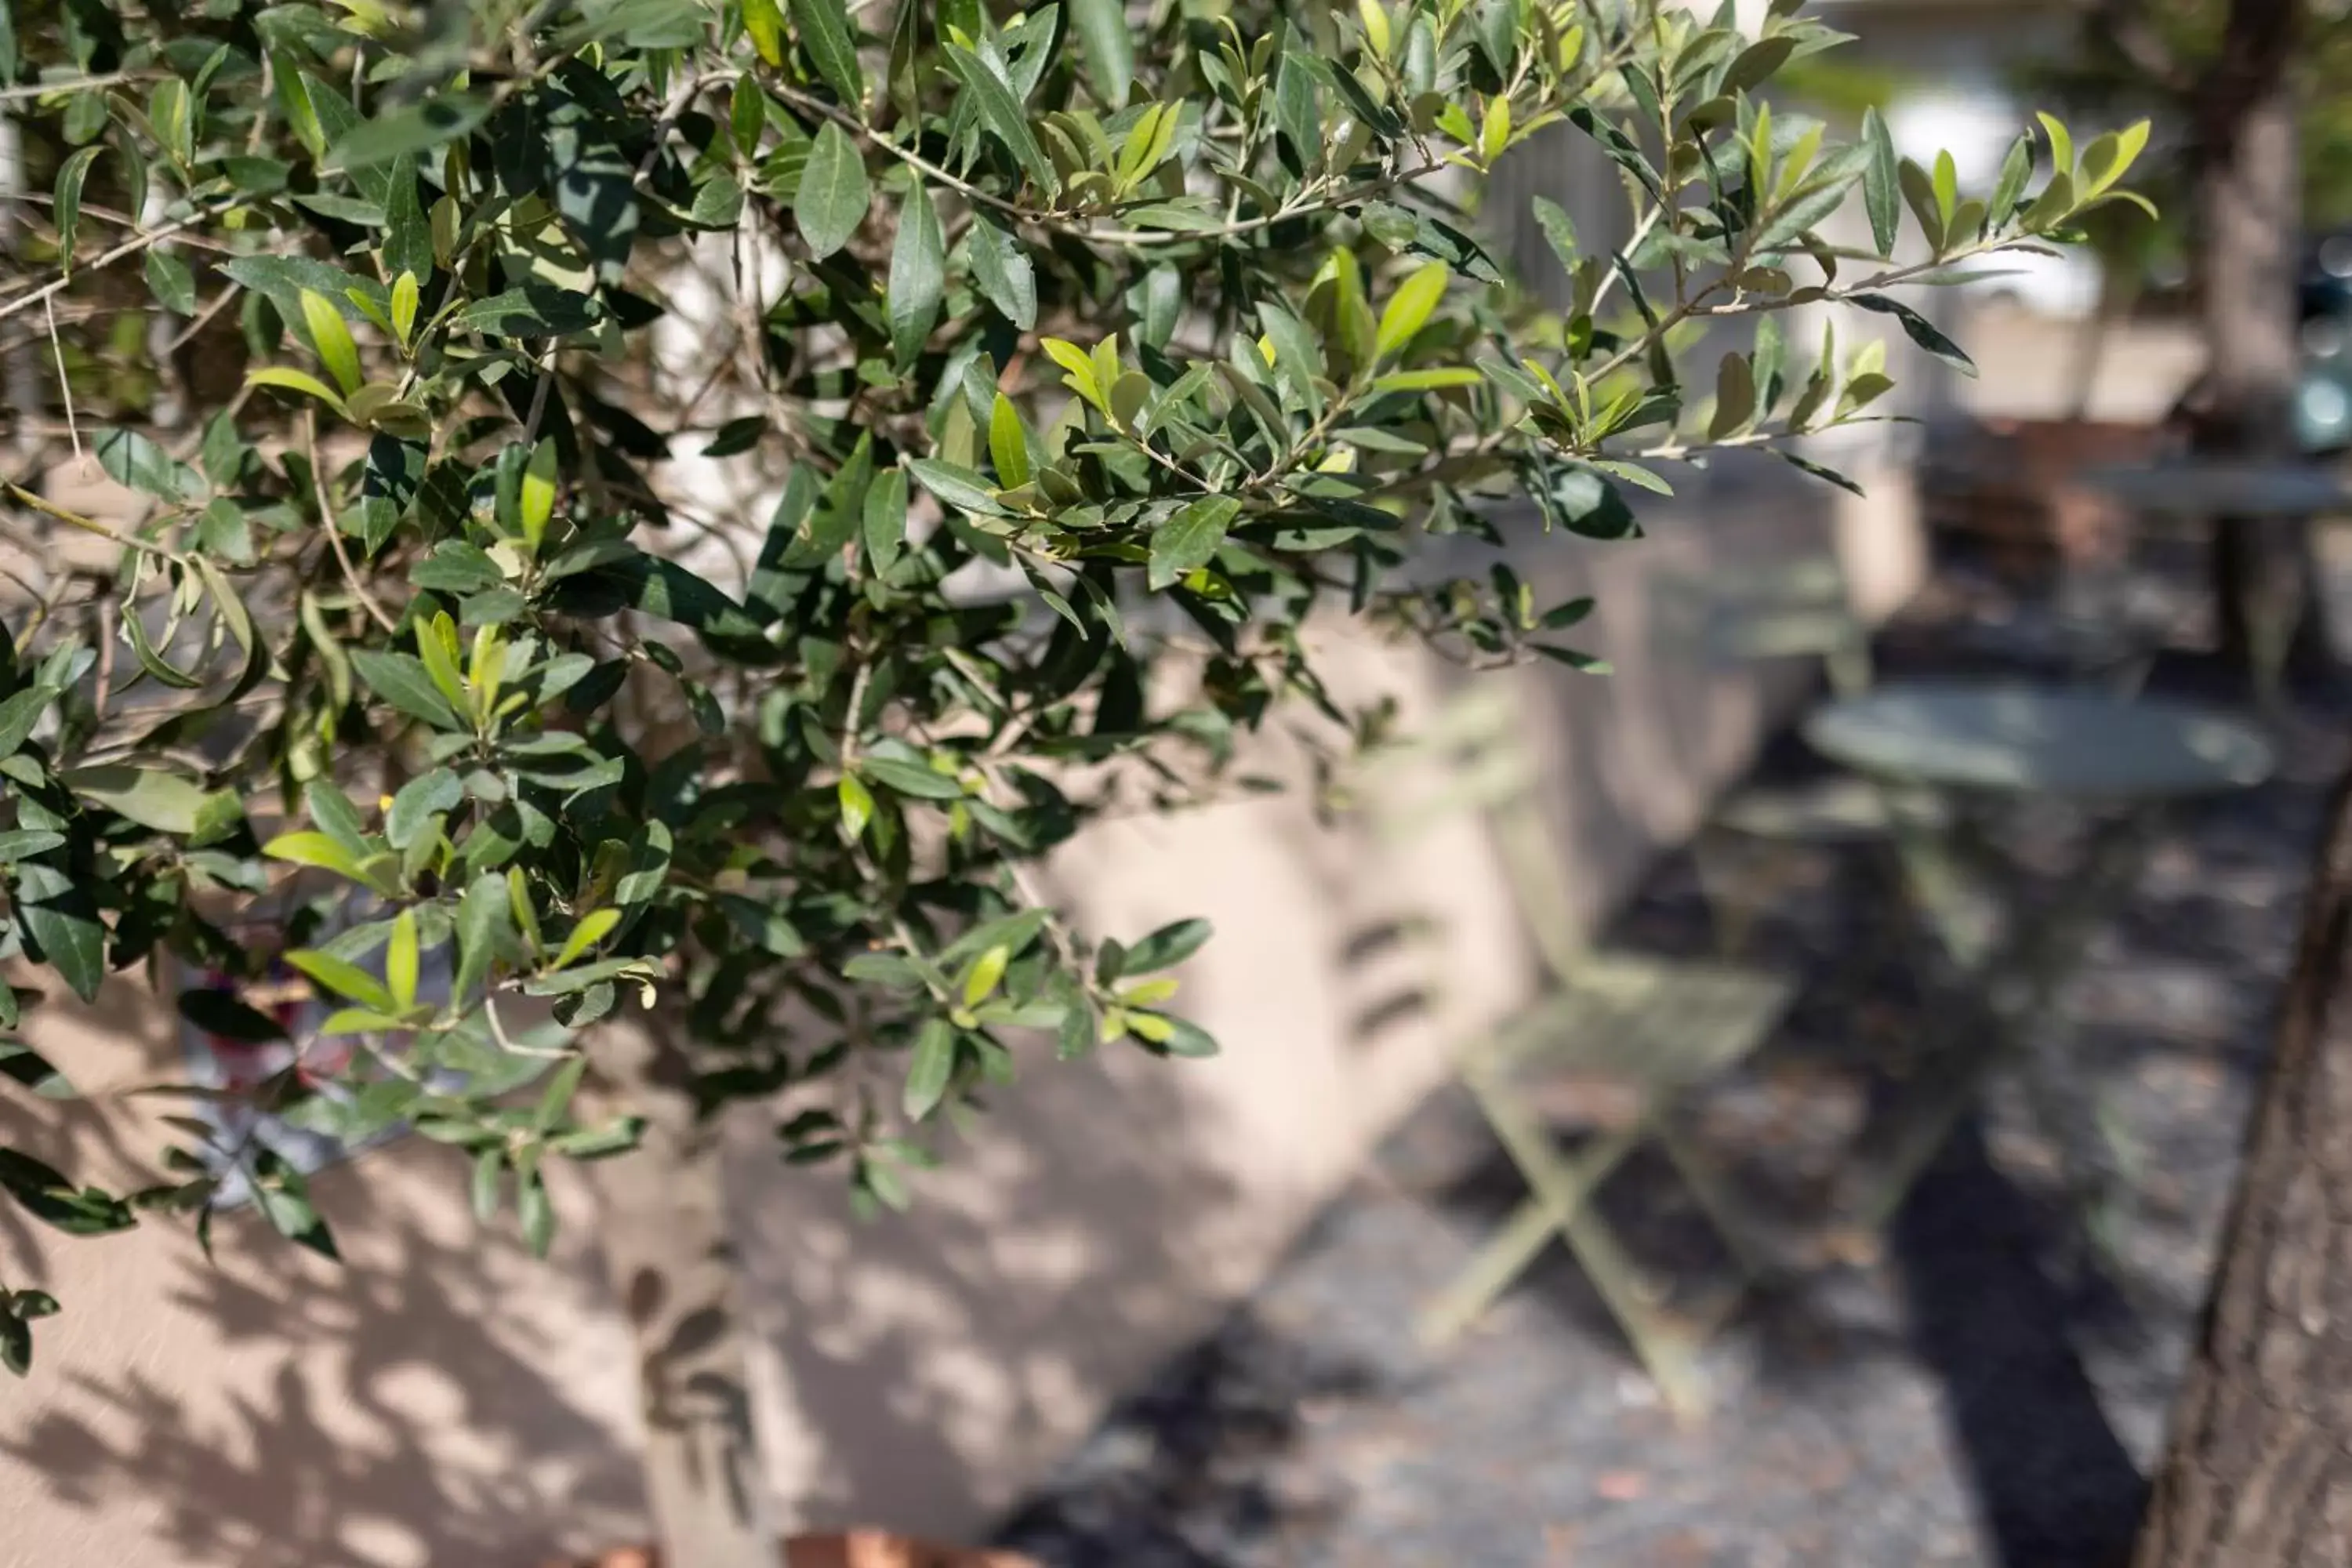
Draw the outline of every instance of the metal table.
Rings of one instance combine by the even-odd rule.
[[[2352,490],[2336,469],[2309,460],[2189,457],[2135,467],[2096,466],[2080,471],[2081,480],[2147,516],[2203,523],[2228,517],[2281,526],[2352,511]],[[2263,601],[2275,591],[2259,582],[2245,584],[2239,608],[2248,620],[2257,689],[2266,704],[2277,695],[2297,616],[2273,613],[2277,605]]]
[[[2092,467],[2080,471],[2081,480],[2139,511],[2174,519],[2204,520],[2218,516],[2307,518],[2352,508],[2352,492],[2331,468],[2307,461],[2272,461],[2217,458],[2172,459],[2148,465]]]
[[[2053,1005],[2102,918],[2135,881],[2147,843],[2167,806],[2260,784],[2274,767],[2273,746],[2254,726],[2224,712],[2165,700],[2126,700],[2081,689],[1908,683],[1825,704],[1803,724],[1806,741],[1823,756],[1872,780],[1885,791],[1906,889],[1933,942],[1922,959],[1942,972],[1952,994],[1935,1008],[1927,1048],[1900,1102],[1867,1131],[1844,1206],[1864,1237],[1875,1239],[1996,1069],[2013,1061],[2022,1068],[2036,1114],[2058,1145],[2074,1198],[2096,1211],[2107,1199],[2105,1174],[2081,1169],[2078,1107],[2052,1069],[2063,1053],[2063,1022]],[[2083,863],[2057,897],[2036,906],[2022,872],[1982,831],[1990,816],[2029,800],[2057,800],[2092,817]]]

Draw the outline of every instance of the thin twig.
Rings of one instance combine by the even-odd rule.
[[[97,219],[136,230],[141,221],[138,217],[104,205],[84,203],[78,208],[80,217]],[[234,254],[238,248],[229,242],[201,235],[188,235],[182,237],[182,243],[226,254]],[[27,192],[13,195],[8,199],[32,205],[55,207],[55,196],[47,193]]]
[[[26,83],[9,87],[0,87],[0,101],[24,100],[60,93],[101,88],[145,79],[162,73],[119,71],[73,79]]]
[[[241,286],[232,282],[165,344],[165,353],[173,353],[184,346],[213,321],[239,293]]]
[[[656,117],[647,149],[632,178],[633,188],[641,192],[647,189],[654,168],[667,143],[669,133],[687,107],[706,89],[735,80],[742,74],[735,69],[692,74],[677,86]]]
[[[82,271],[100,269],[204,224],[218,215],[207,208],[174,221],[160,228],[137,235],[97,257],[79,264]],[[56,279],[0,304],[0,321],[56,296],[69,285],[70,275],[62,275]]]
[[[306,456],[310,471],[314,494],[333,554],[346,581],[368,614],[387,633],[396,633],[398,623],[371,594],[361,579],[349,554],[328,493],[319,455],[314,411],[305,406],[302,424]]]
[[[529,447],[537,442],[551,389],[554,380],[554,369],[560,351],[560,340],[551,337],[548,342],[544,363],[540,365],[540,374],[534,387],[522,439],[524,445]]]
[[[577,1053],[570,1047],[545,1047],[524,1046],[515,1041],[506,1033],[497,1009],[495,997],[486,991],[482,998],[486,1019],[496,1044],[504,1051],[512,1055],[546,1059],[565,1059]]]
[[[100,624],[94,688],[92,697],[92,710],[101,722],[105,719],[116,661],[116,642],[114,618],[117,607],[112,599],[101,598],[95,604]],[[135,606],[125,606],[122,614],[137,614]]]
[[[18,502],[57,521],[123,546],[168,560],[179,560],[176,552],[163,545],[121,532],[105,524],[73,512],[44,499],[13,481],[0,481],[5,488]],[[27,545],[37,557],[43,553],[43,546]]]
[[[271,118],[271,109],[276,101],[275,62],[277,51],[265,48],[262,52],[262,74],[255,97],[256,110],[248,130],[246,150],[248,155],[259,154]]]
[[[53,302],[44,300],[48,340],[53,351],[68,434],[77,463],[82,461],[85,456],[79,437],[68,372],[57,327]]]
[[[766,83],[772,94],[804,111],[820,115],[938,183],[975,202],[1040,228],[1063,233],[1092,243],[1136,247],[1181,245],[1234,237],[1267,228],[1317,207],[1343,206],[1376,196],[1440,172],[1444,163],[1429,163],[1334,190],[1329,178],[1303,188],[1275,212],[1198,229],[1143,230],[1102,227],[1057,214],[1031,208],[984,189],[884,136],[840,109],[782,84]]]

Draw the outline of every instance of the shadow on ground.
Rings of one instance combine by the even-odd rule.
[[[2310,714],[2284,725],[2285,769],[2272,785],[2183,817],[2157,847],[2132,905],[2100,940],[2064,1005],[2079,1026],[2065,1066],[2091,1106],[2125,1195],[2087,1247],[2060,1180],[2061,1155],[2003,1082],[1942,1152],[1883,1238],[1761,1289],[1706,1354],[1717,1401],[1708,1422],[1685,1430],[1667,1417],[1589,1283],[1556,1246],[1462,1342],[1433,1355],[1412,1334],[1413,1312],[1525,1196],[1462,1092],[1446,1090],[1418,1110],[1241,1312],[1116,1410],[1085,1448],[1004,1525],[1001,1538],[1056,1567],[1276,1568],[1624,1563],[1695,1568],[2109,1568],[2126,1554],[2201,1295],[2282,971],[2336,728]],[[1868,960],[1895,911],[1884,871],[1859,850],[1816,851],[1786,879],[1752,936],[1757,961],[1796,967],[1809,989],[1779,1039],[1696,1112],[1709,1144],[1767,1217],[1818,1231],[1823,1186],[1880,1091],[1868,1062],[1921,1033],[1927,1007],[1895,952]],[[1670,1274],[1713,1265],[1663,1161],[1635,1161],[1604,1194],[1603,1212]],[[1718,935],[1687,857],[1664,865],[1613,929],[1619,943],[1683,954],[1710,952]],[[1767,769],[1808,765],[1784,745]]]

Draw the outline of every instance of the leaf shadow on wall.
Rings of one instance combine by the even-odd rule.
[[[257,1568],[372,1568],[417,1563],[519,1564],[623,1527],[642,1512],[635,1467],[614,1430],[626,1400],[577,1392],[554,1369],[581,1363],[580,1338],[623,1341],[607,1317],[588,1216],[576,1198],[564,1211],[574,1228],[548,1265],[528,1258],[508,1222],[478,1234],[466,1205],[466,1162],[452,1151],[410,1138],[314,1177],[312,1192],[348,1259],[340,1267],[282,1242],[247,1210],[219,1216],[208,1263],[186,1223],[152,1216],[124,1236],[67,1238],[0,1208],[0,1267],[14,1284],[41,1283],[60,1297],[64,1316],[40,1323],[32,1377],[0,1404],[0,1467],[32,1478],[11,1518],[23,1541],[103,1542],[131,1561]],[[129,1120],[135,1103],[118,1094],[36,1111],[19,1098],[0,1102],[0,1136],[87,1178],[129,1185],[152,1170],[170,1131]],[[105,994],[96,1025],[120,1040],[145,1038],[151,1063],[139,1081],[161,1080],[173,1048],[144,989],[124,984]],[[72,1053],[50,1047],[70,1074]]]

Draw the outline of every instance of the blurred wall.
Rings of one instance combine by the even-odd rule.
[[[1462,822],[1397,847],[1318,826],[1301,792],[1093,829],[1053,864],[1054,890],[1089,925],[1130,934],[1181,914],[1213,917],[1219,938],[1184,970],[1183,1004],[1224,1042],[1218,1060],[1171,1065],[1117,1049],[1077,1066],[1037,1060],[907,1215],[858,1226],[829,1177],[783,1170],[761,1118],[741,1117],[732,1178],[762,1342],[760,1413],[786,1517],[976,1534],[1133,1383],[1246,1292],[1395,1119],[1444,1074],[1448,1047],[1525,995],[1533,970],[1484,837]],[[210,1264],[185,1231],[161,1224],[100,1241],[66,1241],[0,1206],[0,1277],[53,1289],[66,1314],[43,1325],[34,1379],[0,1389],[0,1568],[503,1568],[641,1531],[629,1355],[593,1252],[593,1216],[577,1183],[556,1191],[565,1225],[551,1264],[533,1263],[503,1228],[479,1236],[466,1207],[463,1160],[409,1138],[314,1182],[347,1257],[340,1268],[270,1238],[246,1215],[221,1219]],[[1479,677],[1517,682],[1548,765],[1568,885],[1586,912],[1603,912],[1742,763],[1807,672],[1709,668],[1661,638],[1649,605],[1664,577],[1838,543],[1866,604],[1883,612],[1908,593],[1920,560],[1903,475],[1885,474],[1867,504],[1770,468],[1696,483],[1644,514],[1653,536],[1623,545],[1536,538],[1519,554],[1548,594],[1595,593],[1601,606],[1576,640],[1617,667],[1608,679],[1544,668]],[[0,1131],[95,1181],[125,1181],[166,1142],[171,1102],[131,1092],[176,1070],[172,1032],[136,975],[109,987],[96,1010],[43,1005],[26,1031],[93,1096],[64,1120],[0,1096]],[[1459,674],[1422,654],[1339,631],[1328,648],[1335,679],[1425,710]],[[1296,779],[1301,755],[1274,724],[1251,764]],[[1414,916],[1438,922],[1423,942],[1388,940]]]

